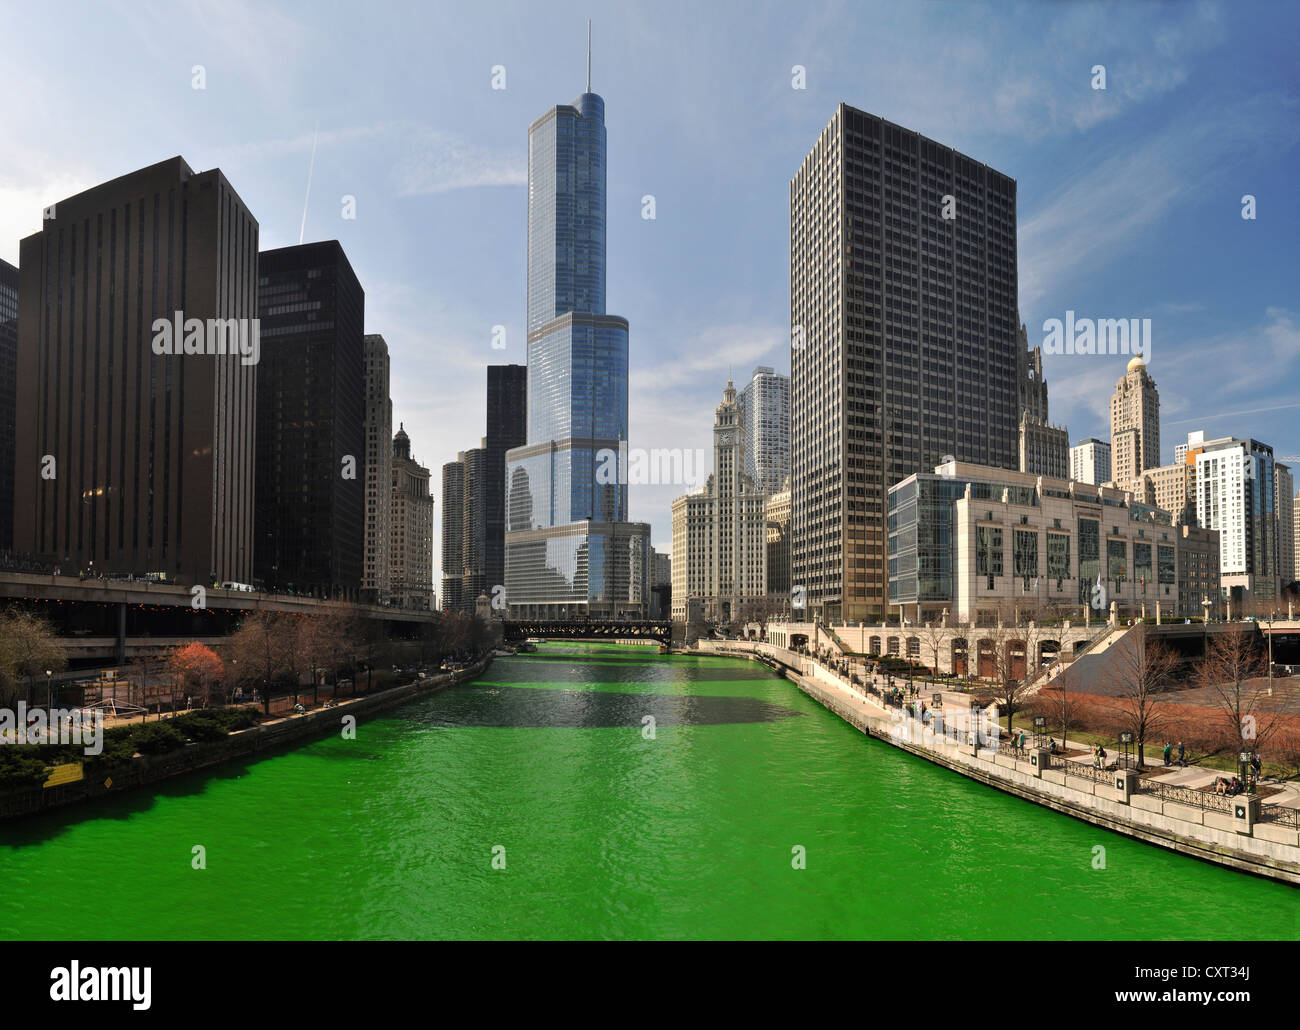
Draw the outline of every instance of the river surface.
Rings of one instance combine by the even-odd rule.
[[[405,705],[358,726],[355,740],[335,737],[108,801],[0,827],[0,939],[790,938],[1087,939],[1297,939],[1300,890],[1163,851],[1035,806],[863,736],[760,665],[727,657],[659,656],[647,648],[552,643],[535,655],[497,660],[481,679]],[[201,847],[207,868],[195,869],[195,847]]]

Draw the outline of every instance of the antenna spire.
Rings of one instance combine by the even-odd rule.
[[[587,93],[591,93],[591,22],[590,18],[588,22],[587,71]]]

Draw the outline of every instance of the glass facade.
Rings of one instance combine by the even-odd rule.
[[[603,99],[587,92],[570,105],[558,105],[536,121],[529,132],[527,443],[507,452],[505,460],[505,596],[513,614],[537,618],[562,618],[575,615],[642,616],[648,599],[649,526],[627,522],[628,323],[606,312],[606,136]]]
[[[1065,533],[1047,533],[1047,575],[1050,580],[1055,580],[1059,583],[1064,580],[1071,578],[1070,567],[1070,537]]]
[[[1100,573],[1100,523],[1097,519],[1082,518],[1078,519],[1079,560],[1079,601],[1089,603],[1091,599],[1093,586],[1098,580]]]
[[[601,314],[605,313],[606,186],[606,136],[603,99],[587,92],[570,105],[557,106],[535,122],[529,133],[528,295],[528,330],[530,334],[555,318],[571,311]]]

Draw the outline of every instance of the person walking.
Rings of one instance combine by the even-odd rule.
[[[1166,742],[1163,749],[1163,761],[1165,766],[1169,766],[1171,763],[1171,748],[1170,743]]]
[[[1186,767],[1184,743],[1178,742],[1177,747],[1178,761],[1178,765],[1182,767]]]

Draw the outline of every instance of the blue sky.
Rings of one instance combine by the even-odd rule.
[[[586,19],[594,19],[593,89],[606,99],[609,147],[608,310],[631,321],[631,445],[710,448],[712,413],[730,369],[740,381],[759,363],[788,372],[788,182],[840,101],[904,124],[1018,179],[1020,305],[1032,342],[1042,343],[1045,318],[1152,318],[1152,371],[1161,392],[1164,460],[1190,429],[1255,436],[1300,460],[1300,198],[1296,189],[1300,136],[1300,9],[1293,4],[676,3],[219,3],[1,4],[9,44],[1,55],[0,256],[16,262],[19,238],[39,229],[41,207],[110,178],[179,153],[197,170],[220,166],[259,220],[264,249],[298,242],[314,132],[319,131],[305,239],[340,239],[367,292],[367,331],[384,333],[392,352],[394,419],[405,423],[418,458],[436,472],[483,434],[485,365],[524,361],[526,128],[548,106],[572,101],[584,88]],[[1107,435],[1106,406],[1125,357],[1059,356],[1047,359],[1052,421],[1068,424],[1072,439]],[[631,487],[632,517],[653,523],[655,546],[668,549],[673,486]],[[1257,219],[1241,219],[1242,195],[1256,196]],[[643,195],[655,195],[656,220],[641,219]],[[491,349],[495,324],[507,327],[506,350]],[[1107,90],[1091,88],[1095,64],[1106,66]],[[807,89],[792,89],[792,66],[805,66]],[[506,89],[492,90],[493,66],[506,67]],[[342,218],[344,195],[356,198],[356,220]],[[205,68],[206,89],[192,89],[194,65]]]

